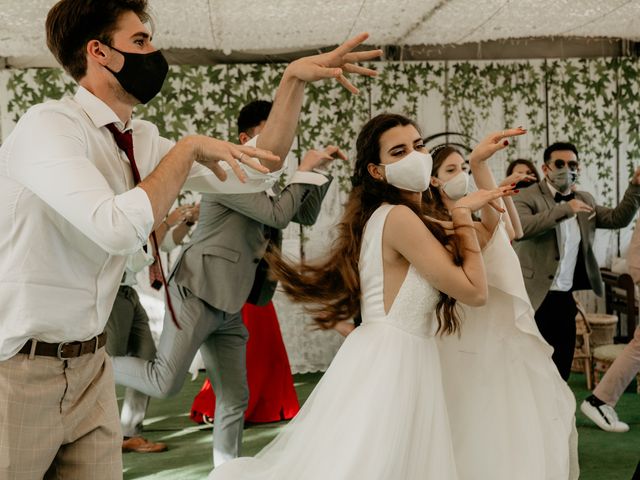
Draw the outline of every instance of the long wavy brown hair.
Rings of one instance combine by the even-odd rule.
[[[397,126],[413,125],[419,132],[418,126],[411,120],[398,114],[382,114],[373,118],[362,128],[356,143],[357,156],[352,179],[353,188],[346,203],[344,213],[337,227],[338,233],[328,256],[313,262],[292,263],[282,258],[279,251],[269,251],[265,257],[270,267],[272,278],[279,280],[286,294],[294,301],[306,304],[306,309],[321,329],[330,329],[338,322],[352,319],[360,313],[361,292],[358,263],[364,228],[372,213],[383,203],[407,206],[418,215],[430,231],[451,253],[455,264],[461,266],[463,259],[457,236],[447,234],[442,226],[426,218],[424,204],[418,205],[408,199],[404,192],[384,181],[373,178],[366,167],[371,163],[376,164],[380,163],[380,137],[387,131]],[[455,310],[456,300],[441,292],[436,309],[439,334],[451,334],[458,330],[460,322]]]

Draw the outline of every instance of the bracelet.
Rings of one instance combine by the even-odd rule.
[[[161,223],[166,225],[166,228],[170,230],[172,228],[168,223],[166,219],[164,219]]]

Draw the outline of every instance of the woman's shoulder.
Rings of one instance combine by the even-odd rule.
[[[414,215],[417,219],[417,216],[413,210],[408,206],[404,204],[395,204],[383,203],[380,208],[384,207],[388,209],[390,214],[392,214],[396,216],[401,215]]]
[[[423,220],[419,217],[417,213],[408,206],[400,204],[391,207],[388,213],[386,221],[385,236],[390,239],[395,239],[403,243],[407,240],[414,240],[429,234],[426,226]]]
[[[409,207],[405,205],[401,204],[383,204],[387,206],[388,213],[387,216],[388,222],[397,223],[401,225],[409,222],[409,224],[416,222],[422,223],[419,218],[417,214]]]

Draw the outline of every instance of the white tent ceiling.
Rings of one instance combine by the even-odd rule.
[[[256,54],[268,54],[306,50],[339,43],[354,33],[365,31],[371,32],[370,45],[446,45],[516,38],[601,37],[640,40],[640,0],[262,0],[252,1],[230,0],[149,0],[156,25],[155,44],[161,48],[204,49],[225,52],[250,52]],[[55,0],[0,0],[0,57],[38,56],[47,54],[44,37],[44,18]]]

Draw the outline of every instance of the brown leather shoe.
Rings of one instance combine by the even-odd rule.
[[[137,436],[124,439],[122,445],[122,452],[151,453],[156,453],[166,451],[168,448],[166,444],[161,442],[153,442],[146,439],[140,436]]]

